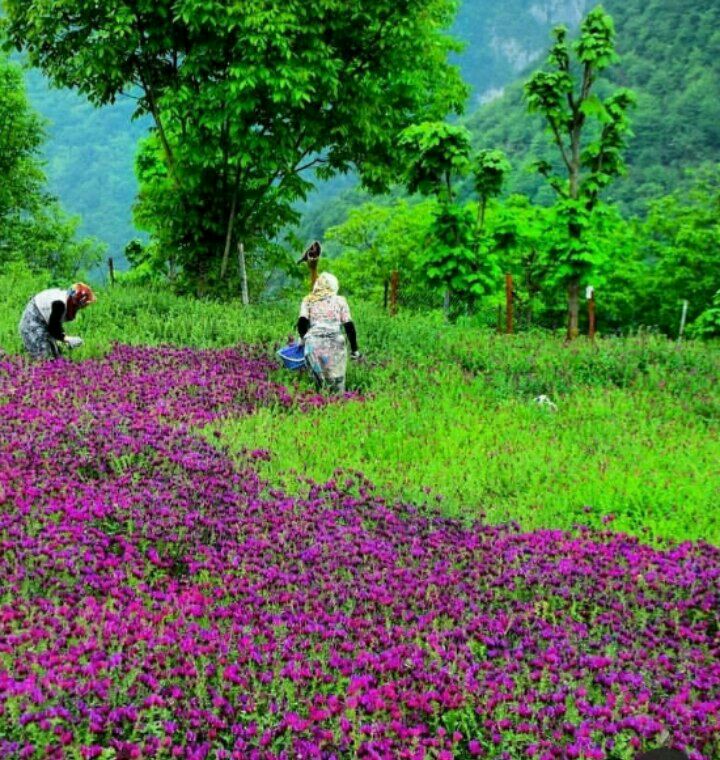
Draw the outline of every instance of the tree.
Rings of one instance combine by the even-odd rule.
[[[567,240],[558,251],[558,264],[568,290],[568,340],[578,335],[579,294],[581,281],[593,264],[588,238],[592,213],[598,202],[600,192],[625,170],[622,154],[629,134],[628,110],[634,102],[634,96],[628,89],[620,88],[602,100],[592,91],[599,74],[618,59],[614,46],[615,33],[612,19],[599,7],[589,13],[582,25],[580,37],[571,46],[577,60],[579,84],[573,79],[574,68],[565,26],[554,29],[555,43],[549,52],[548,63],[553,71],[538,71],[524,84],[529,111],[543,114],[564,167],[564,176],[557,175],[551,163],[539,161],[536,168],[558,195],[558,213],[567,232]]]
[[[482,226],[488,199],[500,192],[504,175],[508,165],[502,153],[498,151],[483,151],[471,160],[470,134],[466,128],[441,122],[426,122],[409,127],[402,133],[399,143],[405,155],[407,185],[410,192],[436,196],[439,205],[431,227],[427,245],[421,254],[425,278],[432,287],[442,286],[446,287],[446,312],[454,296],[468,307],[472,307],[477,299],[492,290],[499,274],[496,262],[488,247],[482,248]],[[471,172],[474,177],[474,186],[479,195],[477,220],[468,208],[456,202],[455,183]]]
[[[499,195],[506,177],[511,167],[502,151],[485,149],[479,152],[475,158],[473,172],[473,186],[479,200],[477,222],[478,242],[483,231],[486,211],[489,200]]]
[[[0,264],[19,256],[25,231],[32,218],[48,197],[44,189],[45,179],[40,160],[40,151],[44,138],[43,124],[38,116],[30,108],[24,89],[21,69],[0,56],[0,175],[2,179],[0,186]]]
[[[94,240],[77,238],[79,219],[66,216],[56,200],[47,190],[40,154],[45,137],[43,123],[28,103],[21,69],[0,55],[0,177],[0,264],[17,261],[27,265],[35,271],[47,271],[53,279],[59,280],[73,277],[98,262],[102,254],[102,247]]]
[[[450,0],[414,0],[413,4],[384,0],[329,0],[321,4],[296,0],[121,0],[117,2],[70,0],[59,6],[49,0],[6,0],[8,35],[57,85],[77,88],[96,104],[111,103],[122,94],[137,96],[137,115],[150,113],[155,126],[138,159],[141,188],[138,217],[201,288],[210,276],[224,276],[235,242],[273,236],[287,221],[298,218],[292,204],[305,195],[315,179],[356,168],[366,187],[384,189],[397,170],[395,137],[410,121],[460,110],[466,90],[446,55],[458,46],[442,31],[450,23],[454,6]]]

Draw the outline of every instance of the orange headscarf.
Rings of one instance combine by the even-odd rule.
[[[95,302],[96,298],[92,290],[88,285],[79,282],[74,284],[68,292],[68,296],[66,304],[66,321],[73,321],[78,310],[83,308],[90,304]]]

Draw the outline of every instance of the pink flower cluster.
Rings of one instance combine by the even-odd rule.
[[[190,430],[221,415],[250,413],[263,404],[323,403],[318,398],[297,399],[267,378],[271,364],[252,352],[117,348],[103,361],[30,365],[17,360],[0,360],[0,757],[102,758],[111,747],[116,758],[449,758],[631,759],[638,750],[664,745],[685,749],[693,760],[720,758],[720,550],[705,544],[682,544],[659,552],[626,535],[580,529],[574,535],[550,531],[523,533],[515,526],[468,525],[384,501],[359,474],[308,487],[306,498],[291,497],[262,483],[252,466],[258,451],[241,467]]]

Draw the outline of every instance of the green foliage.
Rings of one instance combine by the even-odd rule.
[[[470,134],[464,127],[448,124],[444,122],[427,122],[410,126],[402,132],[399,143],[404,152],[407,169],[406,181],[410,193],[419,192],[424,195],[434,195],[444,202],[451,202],[453,198],[453,181],[463,177],[470,169]]]
[[[9,40],[26,48],[31,62],[41,67],[57,85],[75,87],[97,105],[112,102],[121,92],[139,87],[138,114],[152,114],[155,129],[140,151],[138,162],[141,188],[137,217],[168,254],[175,257],[202,291],[216,267],[224,277],[233,243],[272,238],[295,214],[291,205],[313,185],[302,173],[314,167],[320,179],[356,166],[363,181],[372,189],[386,187],[396,170],[395,136],[416,116],[435,118],[460,107],[464,92],[455,69],[446,63],[447,54],[457,46],[443,31],[451,19],[453,5],[447,0],[426,0],[408,7],[384,0],[324,3],[247,3],[230,7],[219,0],[193,0],[89,5],[77,0],[46,14],[47,0],[7,1]]]
[[[419,253],[417,271],[431,288],[444,288],[447,294],[446,310],[453,294],[465,308],[472,308],[479,297],[492,291],[499,275],[495,260],[487,246],[483,246],[482,236],[485,212],[488,200],[500,192],[505,173],[510,166],[500,151],[482,151],[471,160],[469,135],[466,129],[441,122],[417,124],[405,130],[400,139],[407,165],[406,176],[409,191],[436,196],[439,206],[429,231],[428,242]],[[479,196],[477,221],[473,220],[470,210],[455,202],[454,182],[471,172]]]
[[[427,281],[431,286],[447,288],[451,294],[457,294],[471,309],[477,299],[496,288],[500,274],[495,258],[485,249],[481,249],[477,241],[476,224],[471,209],[454,204],[446,204],[439,209],[432,224],[430,242],[424,254],[422,270]]]
[[[39,154],[45,137],[43,123],[28,104],[21,69],[0,55],[0,174],[3,179],[0,189],[0,265],[13,261],[23,261],[35,270],[48,270],[52,278],[69,279],[91,268],[102,256],[102,249],[97,242],[89,239],[79,239],[77,235],[79,220],[67,216],[46,189],[46,180]]]
[[[415,270],[421,260],[437,206],[435,200],[426,200],[416,204],[402,199],[393,205],[383,206],[370,202],[350,211],[345,222],[328,230],[325,238],[327,243],[341,246],[341,254],[328,265],[339,278],[344,291],[380,303],[384,301],[386,287],[394,270],[400,273],[399,303],[403,305],[427,304],[426,280]]]
[[[649,263],[650,271],[644,301],[649,309],[654,305],[654,318],[660,328],[675,335],[679,325],[680,301],[689,300],[688,318],[691,322],[710,307],[720,283],[717,252],[720,248],[720,165],[709,165],[695,172],[691,179],[693,183],[687,192],[679,191],[652,203],[643,230],[645,239],[643,254]]]
[[[496,197],[501,193],[506,176],[512,168],[502,151],[486,149],[479,152],[473,162],[473,185],[475,192],[480,200],[481,204],[485,205],[489,199]]]
[[[701,314],[690,327],[689,333],[698,337],[720,337],[720,290],[718,290],[713,299],[712,306],[701,313]]]

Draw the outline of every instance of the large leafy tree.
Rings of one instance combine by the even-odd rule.
[[[538,71],[526,82],[525,89],[529,109],[544,116],[561,161],[560,171],[544,160],[538,163],[538,170],[558,195],[557,208],[559,217],[567,232],[567,239],[557,250],[558,267],[567,284],[568,300],[568,339],[578,335],[579,298],[581,282],[591,269],[593,262],[590,234],[592,229],[591,216],[598,203],[600,192],[625,170],[623,153],[629,133],[628,110],[635,100],[633,94],[625,88],[618,88],[602,100],[594,91],[599,75],[618,58],[615,49],[615,33],[612,19],[599,7],[589,13],[582,25],[579,38],[570,46],[566,27],[557,27],[553,32],[555,40],[548,57],[549,71]]]
[[[451,21],[454,4],[449,0],[322,0],[67,0],[61,4],[48,0],[5,0],[9,38],[58,85],[77,88],[96,104],[111,103],[122,94],[137,98],[137,114],[150,113],[155,127],[139,156],[141,190],[138,217],[197,282],[225,272],[236,243],[271,235],[294,216],[292,204],[306,193],[315,177],[326,177],[355,168],[367,187],[383,189],[394,174],[396,136],[409,122],[459,109],[466,93],[456,68],[447,63],[447,53],[456,46],[443,31]]]
[[[35,269],[47,271],[55,279],[74,277],[79,271],[88,269],[100,259],[101,249],[96,241],[77,238],[79,219],[68,217],[61,209],[57,201],[47,190],[40,152],[45,138],[43,122],[30,106],[25,90],[22,70],[0,54],[0,184],[0,266],[14,260]]]

